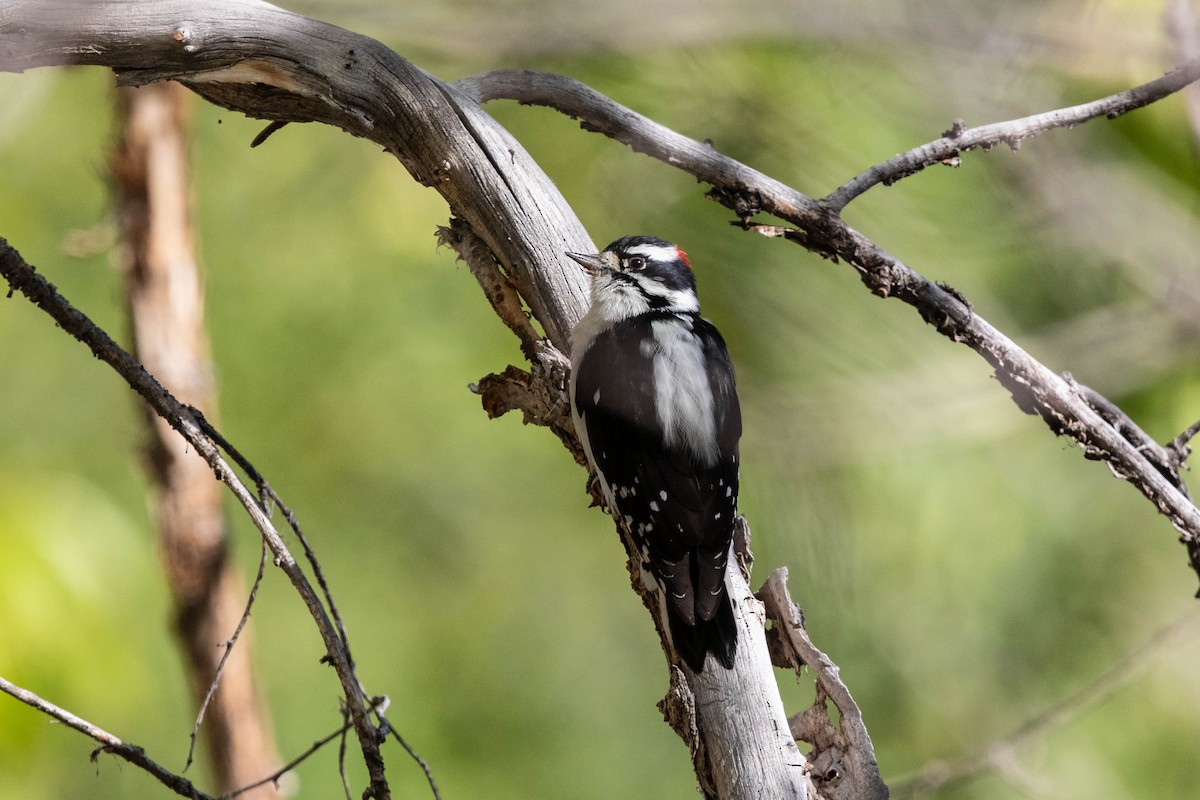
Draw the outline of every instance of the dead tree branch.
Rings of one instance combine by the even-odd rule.
[[[219,800],[199,790],[188,780],[167,770],[147,756],[142,748],[125,742],[107,731],[45,700],[39,696],[0,677],[0,690],[26,704],[97,741],[101,746],[91,753],[94,762],[102,752],[113,754],[138,767],[157,779],[161,783],[179,795],[194,800]]]
[[[878,184],[890,185],[933,165],[942,164],[957,166],[960,154],[975,149],[988,150],[1003,143],[1016,151],[1024,140],[1058,128],[1071,127],[1102,117],[1113,119],[1174,94],[1200,79],[1200,59],[1193,56],[1183,66],[1159,78],[1128,90],[1083,104],[1054,110],[1012,120],[968,128],[960,119],[938,139],[905,152],[872,167],[841,186],[820,202],[831,211],[839,213],[853,200]]]
[[[583,129],[599,132],[713,185],[708,196],[735,212],[742,227],[792,241],[819,255],[849,264],[872,293],[884,298],[894,297],[912,306],[925,321],[950,340],[968,346],[986,360],[1021,411],[1041,417],[1054,434],[1068,436],[1082,448],[1085,458],[1105,461],[1114,474],[1135,486],[1180,533],[1194,570],[1200,575],[1200,512],[1180,487],[1183,483],[1177,474],[1167,477],[1139,446],[1146,434],[1132,435],[1111,425],[1073,383],[1042,364],[974,311],[968,301],[956,290],[930,280],[845,223],[832,207],[716,151],[711,145],[686,137],[617,103],[578,81],[564,76],[523,70],[505,70],[470,76],[455,83],[462,92],[482,102],[501,98],[550,107],[579,120]],[[1168,95],[1200,77],[1200,61],[1193,61],[1162,79],[1099,102],[1099,115],[1125,111]],[[796,227],[757,225],[750,220],[760,213],[770,214]],[[1008,136],[1030,135],[1038,128],[1034,125],[1007,130]]]
[[[231,636],[219,645],[221,655],[212,672],[211,681],[201,702],[191,734],[187,759],[184,771],[192,764],[196,743],[206,712],[216,696],[223,675],[238,642],[250,618],[253,607],[264,577],[269,551],[263,541],[258,569],[251,587],[244,610]],[[241,729],[230,726],[232,733],[227,733],[227,739],[221,743],[225,747],[240,749],[242,739],[239,736]],[[255,737],[260,733],[256,730],[252,729],[245,734],[247,749],[253,750],[262,746],[261,739]],[[261,723],[257,718],[259,710],[256,704],[246,708],[239,707],[239,711],[255,715],[255,721]],[[234,776],[232,769],[218,774],[218,779],[227,781]]]
[[[347,718],[340,727],[331,733],[314,742],[301,753],[268,775],[253,782],[223,794],[218,800],[233,800],[261,787],[270,786],[277,789],[279,781],[284,775],[293,770],[310,757],[335,739],[343,739],[343,749],[345,736],[353,727],[353,722]],[[379,713],[385,703],[383,698],[375,698],[368,710],[374,713]],[[435,789],[434,798],[440,798]],[[347,797],[350,791],[347,786]]]
[[[881,778],[872,743],[859,707],[839,675],[839,668],[808,638],[801,609],[793,602],[787,587],[787,568],[774,570],[757,594],[763,602],[772,627],[769,640],[777,666],[794,670],[798,676],[802,668],[807,667],[815,672],[817,685],[816,698],[812,706],[789,719],[793,736],[814,746],[809,758],[813,780],[823,796],[836,800],[886,800],[888,789]],[[838,710],[838,720],[836,725],[831,719],[827,705],[831,700]]]
[[[371,779],[371,785],[364,796],[384,800],[390,797],[380,746],[381,736],[371,723],[345,642],[333,624],[321,600],[275,528],[267,511],[241,481],[222,455],[218,445],[204,432],[207,425],[198,411],[179,402],[135,360],[85,315],[73,307],[18,254],[4,239],[0,239],[0,273],[10,285],[9,296],[18,291],[52,317],[63,330],[89,347],[93,354],[111,367],[163,418],[179,433],[208,465],[218,479],[226,484],[259,530],[273,555],[275,564],[284,571],[304,602],[316,624],[326,648],[327,659],[337,673]]]

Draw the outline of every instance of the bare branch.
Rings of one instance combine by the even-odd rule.
[[[624,107],[578,81],[562,76],[523,70],[508,70],[469,76],[456,84],[463,92],[482,101],[505,98],[550,107],[579,120],[585,129],[600,132],[713,185],[708,195],[735,212],[746,229],[792,241],[819,255],[849,264],[872,293],[882,297],[895,297],[914,307],[922,319],[952,341],[967,345],[986,360],[1022,412],[1039,415],[1055,435],[1067,435],[1082,447],[1086,458],[1106,461],[1114,473],[1137,488],[1181,534],[1194,570],[1200,575],[1200,511],[1159,468],[1100,415],[1072,384],[1039,362],[975,312],[960,292],[928,279],[846,224],[832,209],[766,175]],[[1178,88],[1200,75],[1200,60],[1138,89],[1108,110],[1127,110],[1163,96],[1164,87]],[[749,219],[760,213],[769,213],[794,225],[794,229],[753,224]]]
[[[547,106],[579,120],[584,129],[602,134],[684,171],[713,186],[723,196],[715,198],[736,211],[741,218],[748,218],[763,210],[794,222],[801,220],[808,226],[817,226],[829,215],[815,200],[764,174],[718,152],[711,144],[696,141],[619,104],[578,80],[565,76],[528,70],[500,70],[464,77],[453,85],[464,94],[481,103],[499,99],[510,99],[526,104]]]
[[[346,768],[347,738],[346,732],[344,730],[339,738],[338,759],[338,770],[342,785],[345,799],[352,800],[352,795],[349,778]],[[348,719],[348,714],[344,713],[344,718]]]
[[[267,561],[268,550],[265,541],[262,544],[259,566],[246,603],[244,611],[232,636],[226,641],[219,644],[223,652],[215,670],[208,690],[200,705],[190,738],[188,754],[184,769],[185,771],[192,764],[197,737],[207,709],[215,694],[230,656],[246,624],[249,620],[256,597],[263,580]],[[240,742],[234,740],[234,746]]]
[[[258,492],[258,502],[268,515],[272,506],[280,510],[293,533],[301,545],[321,592],[352,672],[355,666],[344,623],[318,558],[300,526],[297,516],[265,479],[259,470],[200,413],[192,409],[204,434],[219,446],[247,475],[254,484]],[[369,695],[359,683],[359,693],[364,699]]]
[[[570,367],[569,359],[551,343],[538,335],[521,303],[520,295],[480,238],[462,220],[452,219],[449,225],[438,230],[439,243],[453,248],[468,265],[496,314],[517,337],[523,353],[531,365],[531,371],[526,371],[510,365],[500,374],[489,374],[467,388],[480,397],[485,411],[493,419],[515,410],[522,410],[524,423],[549,427],[581,466],[587,467],[586,458],[581,448],[570,416],[567,383]]]
[[[0,238],[0,273],[10,284],[9,296],[17,290],[56,320],[62,329],[88,346],[95,356],[109,365],[162,417],[185,438],[210,467],[218,479],[226,484],[253,521],[274,555],[274,563],[284,571],[308,608],[325,644],[327,657],[341,683],[371,780],[365,796],[383,800],[390,797],[378,733],[369,720],[358,681],[346,650],[320,599],[279,535],[267,514],[222,456],[216,444],[205,434],[199,411],[180,403],[139,364],[86,316],[68,303],[53,286],[36,273],[4,239]]]
[[[342,738],[344,751],[344,738],[346,733],[353,729],[353,723],[346,714],[344,723],[338,729],[314,742],[307,749],[272,773],[257,781],[222,795],[216,800],[231,800],[255,789],[269,784],[277,786],[279,780],[333,740]],[[381,697],[367,709],[373,712],[377,710],[377,704],[383,701]],[[349,796],[349,787],[347,786],[347,796]]]
[[[378,704],[375,709],[376,715],[381,722],[386,733],[391,735],[423,772],[432,794],[435,800],[441,800],[441,795],[429,764],[419,755],[401,735],[397,729],[383,716],[384,707]]]
[[[268,483],[260,477],[256,483],[261,493],[283,513],[290,528],[299,541],[326,603],[351,672],[355,671],[355,663],[350,649],[349,640],[345,625],[319,561],[308,539],[301,529],[297,516]],[[355,680],[361,698],[367,698],[367,693],[355,675]],[[250,464],[239,452],[237,456],[239,465]]]
[[[802,612],[792,600],[787,585],[787,569],[782,567],[773,571],[756,595],[764,604],[768,619],[772,620],[772,644],[785,658],[778,665],[793,669],[799,676],[801,668],[807,666],[815,672],[818,690],[813,707],[789,719],[794,737],[814,745],[809,759],[815,782],[823,795],[838,800],[883,800],[888,797],[888,790],[881,778],[872,743],[859,707],[840,678],[838,666],[811,642],[805,629]],[[835,726],[829,716],[825,700],[831,700],[839,711],[839,723]]]
[[[580,445],[570,416],[566,388],[569,360],[548,342],[542,340],[534,343],[531,353],[533,361],[529,372],[510,365],[501,374],[489,374],[467,388],[480,396],[484,410],[493,419],[515,410],[521,410],[524,424],[534,424],[549,427],[581,466],[587,467],[586,458]],[[598,503],[598,494],[593,494]]]
[[[1037,114],[1014,120],[989,124],[967,129],[960,119],[938,139],[898,155],[869,169],[837,189],[821,201],[830,211],[839,212],[850,202],[877,184],[890,185],[927,167],[938,164],[957,166],[960,153],[976,149],[990,149],[999,144],[1006,144],[1013,149],[1018,149],[1022,141],[1054,129],[1074,126],[1102,117],[1112,119],[1162,99],[1185,88],[1200,78],[1200,59],[1193,56],[1193,60],[1160,78],[1122,92],[1087,103]]]
[[[1190,426],[1169,442],[1166,447],[1173,452],[1175,461],[1183,468],[1187,459],[1191,454],[1192,450],[1189,444],[1192,439],[1198,434],[1200,434],[1200,420]]]
[[[124,742],[116,736],[65,710],[47,701],[35,694],[0,677],[0,690],[20,701],[82,733],[99,742],[101,747],[92,752],[93,762],[101,752],[113,754],[142,769],[177,794],[195,800],[218,800],[196,788],[190,781],[164,768],[148,757],[141,747]]]

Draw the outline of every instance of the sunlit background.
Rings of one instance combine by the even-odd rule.
[[[870,296],[850,268],[738,230],[692,178],[591,133],[552,111],[499,102],[489,107],[557,181],[599,245],[625,234],[652,233],[680,242],[693,258],[706,314],[725,332],[737,366],[745,423],[742,508],[752,524],[757,583],[785,565],[814,639],[837,663],[862,708],[888,783],[979,753],[1065,701],[1064,713],[1019,742],[995,770],[934,795],[940,798],[1154,798],[1194,796],[1200,777],[1200,625],[1146,649],[1155,633],[1197,614],[1197,581],[1173,530],[1138,493],[1016,408],[979,356],[938,336],[907,305]],[[587,505],[583,474],[552,435],[512,417],[489,422],[466,385],[522,358],[465,267],[433,238],[448,209],[376,146],[327,127],[292,124],[252,151],[261,123],[196,101],[194,119],[195,196],[220,397],[219,425],[295,509],[325,564],[368,689],[392,697],[390,718],[432,767],[445,798],[694,798],[689,756],[653,705],[667,690],[662,653],[629,581],[612,522]],[[715,2],[410,2],[299,0],[289,7],[374,36],[447,81],[486,69],[523,67],[569,73],[619,101],[813,195],[823,195],[868,166],[939,135],[958,118],[977,125],[1089,100],[1155,78],[1180,60],[1159,2]],[[1106,393],[1162,442],[1200,418],[1200,162],[1181,96],[1142,111],[994,150],[872,191],[847,209],[846,220],[930,278],[959,289],[979,313],[1048,365]],[[151,528],[137,407],[125,385],[23,298],[0,302],[0,674],[145,748],[167,768],[182,769],[193,719]],[[112,134],[112,74],[91,67],[0,75],[0,232],[91,318],[127,342],[106,161]],[[281,573],[271,571],[254,613],[255,646],[281,751],[292,756],[339,725],[338,689],[311,621]],[[94,743],[7,697],[0,697],[0,798],[167,797],[148,776],[109,757],[88,761]],[[299,768],[300,797],[341,797],[333,748]],[[428,797],[420,772],[389,744],[389,772],[396,797]],[[258,534],[233,510],[238,560],[249,577],[258,563]],[[811,701],[811,681],[779,673],[792,712]],[[1086,705],[1069,700],[1123,662],[1117,681]]]

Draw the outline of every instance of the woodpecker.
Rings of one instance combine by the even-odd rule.
[[[712,324],[701,318],[694,277],[686,253],[676,245],[650,235],[619,238],[598,254],[566,253],[591,274],[591,305],[572,333],[570,397],[573,422],[589,462],[598,475],[610,512],[625,523],[641,552],[643,580],[665,605],[669,631],[675,649],[695,674],[702,672],[708,652],[726,669],[732,668],[738,636],[725,580],[737,504],[740,415],[733,368],[723,338]]]

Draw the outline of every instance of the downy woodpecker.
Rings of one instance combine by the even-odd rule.
[[[724,341],[714,326],[700,317],[694,277],[686,254],[676,245],[651,236],[633,236],[616,240],[598,255],[567,254],[591,274],[591,306],[573,331],[570,394],[573,422],[589,461],[598,474],[611,514],[625,523],[641,552],[643,580],[664,602],[673,646],[694,673],[702,672],[708,652],[727,669],[732,668],[737,642],[737,630],[725,582],[738,494],[738,444],[742,426],[733,370]]]

